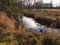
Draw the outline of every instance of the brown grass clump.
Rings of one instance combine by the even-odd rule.
[[[2,12],[0,14],[0,23],[1,23],[7,26],[6,31],[7,32],[14,32],[15,27],[14,23],[15,25],[15,20],[13,19],[8,18],[7,14]]]
[[[27,34],[27,30],[26,26],[19,25],[17,31],[18,34],[23,34],[23,35]]]
[[[7,32],[12,33],[16,33],[14,32],[21,33],[25,33],[24,29],[25,30],[26,30],[25,25],[22,29],[22,25],[17,28],[19,29],[15,29],[15,21],[16,23],[15,19],[10,19],[7,15],[6,13],[2,12],[0,14],[0,24],[2,24],[6,26],[7,26],[7,27],[4,32],[9,33]]]

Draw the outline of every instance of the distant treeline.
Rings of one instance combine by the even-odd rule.
[[[18,6],[22,6],[22,8],[25,7],[23,8],[28,8],[33,9],[31,8],[42,9],[47,9],[45,8],[52,9],[50,8],[56,9],[60,8],[60,6],[56,7],[54,7],[53,8],[52,3],[47,3],[43,4],[43,3],[44,2],[40,3],[37,2],[32,5],[30,4],[27,5],[23,4],[22,0],[21,1],[13,0],[0,0],[0,4],[2,4],[8,7],[11,5],[9,4],[15,5],[11,3],[15,3],[13,2],[17,3]]]
[[[31,8],[42,9],[47,9],[45,8],[52,9],[59,9],[60,7],[60,6],[54,7],[53,7],[51,3],[49,4],[50,3],[43,4],[37,3],[31,6],[32,5],[25,5],[26,8]]]

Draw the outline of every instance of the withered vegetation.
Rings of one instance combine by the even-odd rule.
[[[46,32],[42,34],[40,34],[36,32],[34,34],[28,33],[26,28],[24,24],[23,28],[22,25],[18,25],[17,30],[15,25],[16,21],[14,18],[10,19],[5,12],[0,12],[0,45],[60,45],[60,37],[56,34],[58,33],[46,33]]]

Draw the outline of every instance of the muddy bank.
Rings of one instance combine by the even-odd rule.
[[[60,20],[53,20],[48,18],[38,17],[34,19],[39,23],[43,25],[47,25],[47,27],[58,28],[60,28]]]

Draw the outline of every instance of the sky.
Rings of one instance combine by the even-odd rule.
[[[54,7],[59,6],[60,6],[60,0],[52,0],[52,3]],[[42,0],[44,3],[51,3],[51,0]],[[36,0],[36,1],[40,1],[41,0]],[[32,0],[32,2],[33,2],[33,1]]]
[[[59,6],[60,6],[60,0],[52,0],[52,2],[52,3],[54,7]],[[43,0],[44,3],[50,3],[51,1],[51,0]]]
[[[52,3],[54,7],[59,6],[60,6],[60,0],[52,0]],[[41,0],[45,3],[51,3],[51,0]],[[38,1],[39,0],[37,0],[37,1]]]
[[[53,4],[54,3],[60,3],[60,0],[52,0]],[[43,0],[43,2],[48,3],[50,3],[52,1],[50,0]]]
[[[60,0],[52,0],[52,3],[54,7],[59,6],[60,6]],[[51,0],[42,0],[44,3],[51,3]],[[34,4],[34,0],[30,0],[30,3]],[[39,2],[40,0],[36,0],[36,2]],[[27,1],[29,0],[25,0]],[[26,5],[26,2],[25,3]],[[29,2],[28,1],[28,3],[29,3]]]

